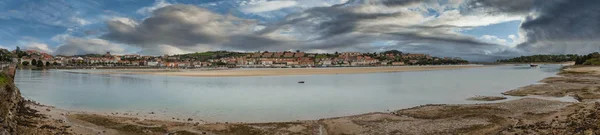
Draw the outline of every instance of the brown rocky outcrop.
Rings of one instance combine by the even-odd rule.
[[[20,109],[19,105],[22,104],[23,100],[19,90],[16,87],[13,82],[14,68],[9,68],[10,70],[5,70],[0,73],[0,99],[3,101],[0,101],[0,134],[4,135],[5,134],[17,134],[17,113]]]

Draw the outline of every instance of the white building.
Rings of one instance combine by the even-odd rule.
[[[147,65],[150,66],[158,66],[159,64],[159,62],[153,61],[151,62],[147,62]]]

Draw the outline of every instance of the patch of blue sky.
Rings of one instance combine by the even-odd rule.
[[[378,41],[371,42],[370,45],[374,47],[382,47],[393,46],[398,44],[398,41],[394,40],[376,40]]]
[[[0,26],[11,26],[7,27],[0,28],[0,31],[4,31],[10,34],[4,34],[0,33],[0,40],[5,42],[0,44],[10,47],[16,46],[18,40],[20,40],[24,37],[35,37],[39,40],[44,41],[48,40],[55,35],[64,32],[66,28],[58,26],[47,25],[40,23],[28,21],[17,19],[10,19],[6,20],[0,21]]]
[[[437,17],[441,14],[439,12],[434,9],[429,8],[426,10],[428,10],[427,14],[424,15],[428,16],[433,16]]]
[[[510,35],[518,35],[519,27],[521,23],[521,21],[508,21],[510,22],[505,22],[491,25],[478,27],[467,30],[461,31],[461,33],[469,35],[476,37],[480,37],[484,35],[490,35],[505,39],[508,39],[509,34]]]

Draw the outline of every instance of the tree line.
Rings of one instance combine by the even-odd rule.
[[[585,55],[569,54],[547,55],[540,55],[522,56],[508,59],[498,60],[495,62],[504,63],[525,63],[546,62],[563,62],[574,61],[576,66],[577,65],[600,65],[600,53],[596,52]]]
[[[600,65],[600,53],[596,52],[586,55],[582,55],[577,58],[575,62],[575,65]]]
[[[580,55],[572,54],[560,54],[558,55],[540,55],[522,56],[508,59],[498,60],[497,61],[497,62],[504,63],[522,63],[541,62],[561,62],[576,61],[579,56]]]
[[[20,63],[24,66],[29,66],[31,64],[33,66],[42,67],[47,66],[45,67],[54,66],[60,65],[56,62],[53,62],[52,64],[48,61],[45,62],[45,63],[41,60],[37,60],[33,59],[32,58],[31,63],[28,61],[24,61]]]

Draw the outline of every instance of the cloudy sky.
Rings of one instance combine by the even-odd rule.
[[[600,0],[158,0],[154,1],[148,0],[0,0],[0,47],[11,49],[18,47],[65,55],[112,52],[118,54],[132,53],[154,55],[196,52],[215,50],[250,51],[274,51],[301,50],[309,52],[324,52],[347,51],[374,52],[395,49],[411,53],[427,53],[437,56],[456,56],[475,61],[487,61],[514,56],[536,54],[578,53],[583,54],[600,50]]]

